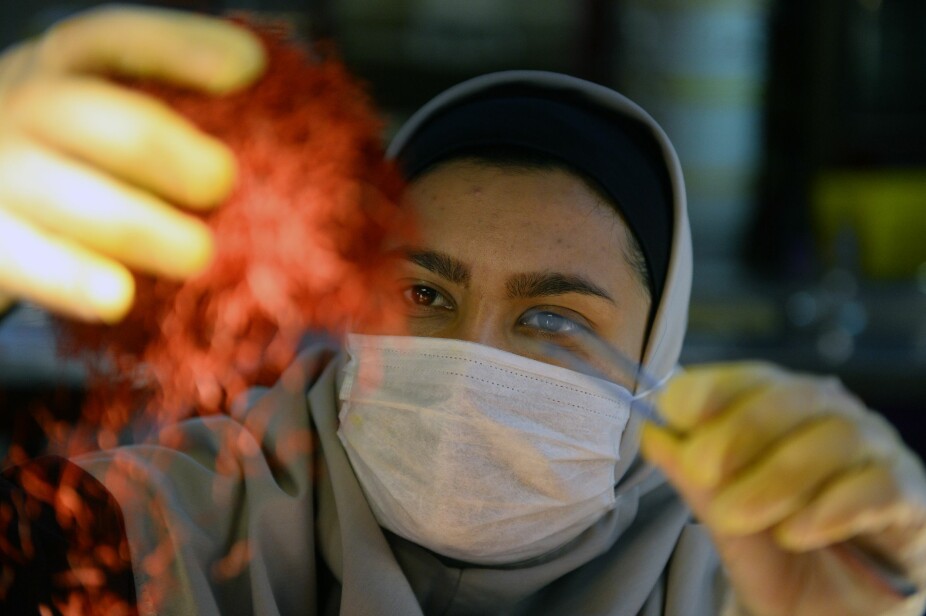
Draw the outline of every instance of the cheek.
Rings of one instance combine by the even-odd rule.
[[[626,283],[622,285],[619,291],[620,307],[617,317],[606,324],[602,334],[628,357],[638,362],[642,360],[643,352],[645,348],[649,318],[650,301],[636,277],[629,273]]]
[[[369,335],[394,336],[409,335],[417,335],[410,332],[407,322],[403,314],[396,313],[394,316],[385,319],[381,322],[373,325],[356,325],[349,330],[354,333]]]
[[[438,315],[438,316],[426,318],[405,317],[405,330],[409,336],[428,337],[440,337],[449,336],[448,331],[452,326],[452,319],[451,315]]]
[[[645,349],[649,317],[649,308],[650,304],[644,293],[637,291],[633,301],[628,301],[627,324],[622,330],[622,344],[638,361],[642,361],[644,348]]]

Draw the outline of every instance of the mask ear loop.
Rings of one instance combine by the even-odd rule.
[[[662,390],[667,385],[670,380],[682,372],[683,368],[677,364],[670,372],[660,379],[657,380],[645,372],[641,365],[638,374],[638,381],[646,388],[641,391],[636,392],[633,397],[634,400],[641,399],[649,396]]]
[[[637,369],[637,382],[644,387],[641,391],[636,391],[631,400],[631,411],[640,413],[645,419],[662,427],[666,427],[666,422],[657,406],[647,399],[663,390],[670,380],[683,371],[682,367],[678,364],[662,378],[657,379],[651,375],[640,364]]]

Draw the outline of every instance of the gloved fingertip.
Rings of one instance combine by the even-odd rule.
[[[677,430],[686,432],[694,428],[700,423],[705,412],[710,410],[708,406],[714,386],[711,378],[702,371],[695,371],[682,373],[669,381],[664,390],[658,393],[656,400],[656,404],[667,422]]]
[[[750,391],[782,378],[781,371],[773,366],[759,362],[733,362],[689,367],[670,381],[656,402],[666,420],[678,431],[686,432],[696,428],[728,408],[735,399]]]
[[[671,431],[651,423],[644,424],[641,439],[641,452],[647,459],[670,475],[674,475],[679,466],[678,461],[680,455],[678,438]]]
[[[221,204],[228,198],[235,188],[238,171],[238,162],[231,150],[219,141],[211,138],[203,138],[200,142],[200,148],[195,151],[191,148],[187,151],[190,158],[187,175],[183,177],[183,183],[180,198],[184,205],[199,210],[209,210]]]
[[[135,289],[134,280],[128,271],[120,267],[112,267],[92,273],[88,277],[85,284],[85,291],[88,303],[92,309],[94,316],[105,323],[112,324],[119,322],[128,312],[133,302]]]
[[[222,24],[230,27],[227,33],[225,46],[218,50],[203,50],[215,55],[209,55],[204,64],[212,64],[212,70],[205,74],[201,86],[212,94],[219,95],[231,93],[248,86],[260,77],[266,69],[268,61],[264,45],[255,34],[246,28],[232,24]]]
[[[809,526],[805,520],[799,518],[785,521],[774,528],[772,533],[775,541],[781,548],[787,551],[797,553],[810,551],[826,545],[827,541],[822,541],[813,528]]]
[[[210,266],[215,256],[216,249],[215,244],[215,239],[211,230],[203,223],[191,220],[185,231],[189,240],[184,244],[183,259],[178,268],[178,273],[181,277],[194,276],[204,271]]]

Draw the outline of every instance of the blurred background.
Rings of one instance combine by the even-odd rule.
[[[871,406],[884,412],[921,456],[926,454],[926,183],[926,3],[916,0],[178,0],[146,3],[216,13],[240,9],[288,21],[302,37],[334,39],[350,67],[367,82],[388,121],[389,132],[436,92],[470,76],[506,68],[533,68],[567,72],[612,86],[636,100],[660,122],[676,145],[686,175],[695,249],[695,280],[684,363],[750,358],[770,360],[799,370],[836,374]],[[24,306],[0,324],[0,452],[15,432],[39,433],[35,410],[44,407],[63,417],[75,412],[81,393],[81,370],[56,360],[45,315]],[[101,3],[58,0],[0,1],[0,49],[35,34],[65,15]]]

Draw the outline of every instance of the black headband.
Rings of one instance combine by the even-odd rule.
[[[435,164],[473,149],[495,146],[515,147],[540,153],[558,160],[593,182],[615,202],[640,245],[650,273],[652,305],[658,306],[666,276],[672,240],[672,189],[665,161],[658,143],[643,124],[611,110],[604,110],[565,92],[549,90],[525,94],[522,89],[517,93],[482,92],[477,99],[462,102],[429,119],[406,143],[397,157],[407,177],[413,178]]]

